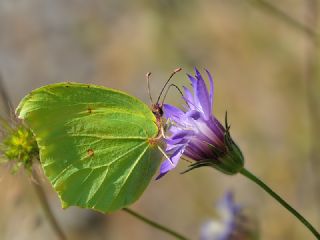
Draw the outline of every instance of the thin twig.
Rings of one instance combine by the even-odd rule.
[[[9,117],[11,116],[13,107],[12,106],[11,101],[8,94],[4,84],[2,75],[0,72],[0,97],[1,97],[5,107],[5,110]]]
[[[58,223],[50,207],[49,203],[42,185],[41,186],[40,178],[37,173],[36,170],[33,170],[32,175],[35,181],[36,182],[32,182],[32,184],[34,188],[41,205],[47,218],[48,219],[51,226],[57,236],[60,240],[65,240],[67,239],[62,229]]]
[[[310,37],[318,44],[319,44],[318,39],[318,35],[319,35],[314,29],[309,27],[309,26],[303,24],[292,17],[268,1],[264,0],[250,0],[250,2],[256,6],[258,6],[263,10],[274,15],[276,17],[287,23],[289,25],[302,32]]]

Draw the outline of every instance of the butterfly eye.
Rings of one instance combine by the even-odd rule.
[[[163,116],[163,112],[164,114],[162,107],[159,107],[158,111],[160,116]]]
[[[160,118],[162,117],[164,112],[163,111],[162,106],[161,106],[158,104],[153,104],[152,107],[152,113],[157,117],[155,118]]]

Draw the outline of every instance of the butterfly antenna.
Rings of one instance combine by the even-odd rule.
[[[163,105],[164,102],[171,87],[175,87],[178,91],[184,100],[184,96],[182,92],[178,86],[174,84],[170,84],[168,88],[167,88],[162,101],[161,105]]]
[[[151,72],[148,72],[146,75],[147,84],[147,88],[149,96],[149,98],[152,105],[153,103],[153,101],[150,89],[150,80]]]
[[[167,85],[174,75],[182,70],[182,68],[178,68],[173,71],[164,85],[161,91],[157,100],[156,104],[158,104],[163,92]]]

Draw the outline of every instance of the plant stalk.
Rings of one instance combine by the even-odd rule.
[[[32,184],[34,188],[41,205],[46,216],[48,220],[50,225],[55,233],[59,240],[67,240],[66,236],[63,231],[53,213],[50,207],[49,203],[42,185],[41,185],[39,176],[38,175],[35,170],[33,170],[32,175],[36,182],[32,182]]]
[[[132,210],[128,208],[125,208],[122,210],[133,216],[137,218],[147,224],[174,237],[177,239],[183,240],[187,240],[189,239],[176,232],[175,231],[168,228],[145,217]]]
[[[269,187],[261,180],[257,177],[251,173],[251,172],[244,168],[243,167],[241,171],[240,169],[240,173],[254,182],[262,188],[276,200],[284,207],[296,217],[302,223],[311,231],[316,238],[316,239],[320,240],[320,235],[318,231],[312,226],[310,222],[306,220],[303,216],[292,207],[283,199]]]

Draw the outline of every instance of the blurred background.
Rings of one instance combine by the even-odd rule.
[[[51,83],[69,81],[97,84],[122,90],[149,103],[144,74],[149,71],[153,73],[151,82],[152,96],[157,96],[166,79],[175,68],[182,67],[184,71],[175,76],[174,81],[178,86],[189,85],[186,73],[193,73],[193,67],[209,69],[215,78],[215,97],[214,112],[218,119],[223,120],[227,109],[232,135],[244,153],[246,160],[246,167],[260,177],[312,222],[316,228],[320,230],[320,169],[319,112],[320,96],[318,23],[319,0],[226,0],[148,0],[129,1],[107,0],[0,0],[0,74],[8,95],[15,108],[25,94],[33,89]],[[241,176],[226,176],[212,169],[202,168],[183,175],[178,173],[186,169],[188,163],[182,161],[178,168],[159,181],[153,181],[139,200],[131,207],[145,216],[164,224],[194,239],[198,239],[201,223],[218,216],[214,205],[228,189],[234,191],[236,200],[250,210],[252,218],[257,219],[262,239],[315,239],[297,220],[253,183]],[[48,224],[31,184],[32,179],[23,171],[12,177],[8,166],[0,166],[0,240],[57,239]],[[74,207],[62,211],[58,198],[44,177],[42,177],[52,208],[69,239],[173,239],[167,235],[142,223],[126,213],[121,211],[106,216],[95,212]],[[182,104],[179,94],[174,90],[169,93],[166,103]],[[0,110],[1,116],[6,116],[5,106],[2,101]]]

